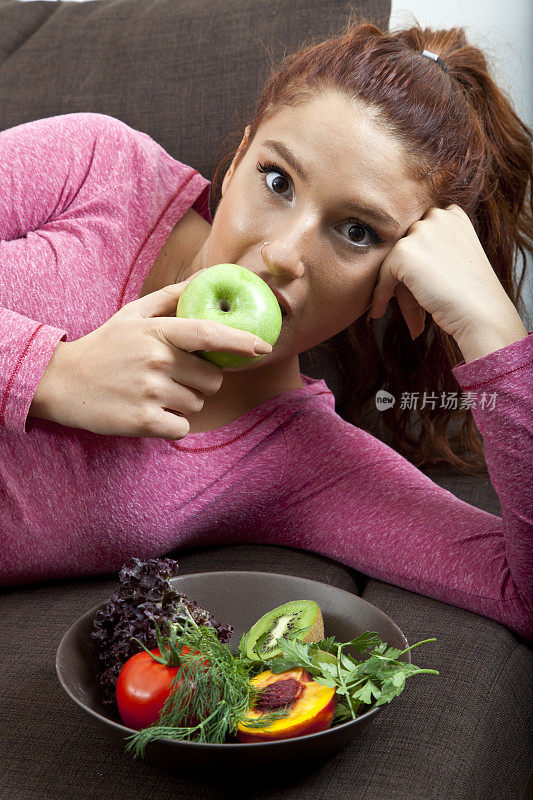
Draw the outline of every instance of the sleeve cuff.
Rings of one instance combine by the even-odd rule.
[[[487,355],[466,363],[462,361],[452,368],[452,372],[463,389],[472,390],[478,388],[499,378],[522,369],[529,365],[533,364],[533,331],[529,331],[527,336]]]
[[[67,334],[65,330],[44,324],[40,324],[32,330],[27,330],[23,346],[16,355],[5,376],[6,380],[1,392],[0,403],[0,426],[14,433],[25,434],[29,432],[27,428],[28,416],[32,401],[42,376],[60,340],[66,340]]]

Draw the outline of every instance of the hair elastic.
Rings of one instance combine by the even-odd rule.
[[[444,72],[448,73],[448,69],[443,61],[438,55],[426,50],[422,50],[421,54],[430,58],[435,61]]]

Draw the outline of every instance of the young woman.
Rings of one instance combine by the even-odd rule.
[[[28,123],[0,133],[0,266],[2,273],[0,408],[0,571],[3,584],[118,570],[130,556],[155,557],[179,547],[226,543],[271,543],[316,551],[377,578],[490,617],[533,639],[530,469],[533,343],[518,314],[517,255],[531,249],[531,137],[489,75],[483,54],[465,41],[462,31],[407,30],[387,36],[371,25],[350,25],[342,36],[309,47],[290,57],[271,76],[224,179],[214,219],[209,213],[209,181],[173,158],[146,135],[105,114],[70,114]],[[424,385],[431,392],[454,386],[469,395],[492,481],[501,501],[503,520],[464,503],[432,482],[400,453],[335,413],[335,399],[325,382],[300,374],[298,354],[345,332],[363,367],[354,377],[354,408],[383,385],[392,393]],[[246,355],[265,353],[253,335],[211,322],[175,318],[176,303],[186,284],[199,270],[224,261],[239,264],[258,274],[276,293],[286,313],[278,342],[247,369],[222,370],[196,355],[198,350],[222,350]],[[419,464],[432,452],[464,465],[447,443],[442,411],[423,415],[423,433],[416,444]],[[390,301],[394,309],[380,356],[368,319],[383,316]],[[388,418],[405,456],[412,441],[398,407]]]

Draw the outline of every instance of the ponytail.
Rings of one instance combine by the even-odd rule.
[[[517,115],[510,102],[491,76],[486,57],[480,49],[468,43],[463,28],[433,31],[414,27],[396,34],[411,49],[428,49],[440,56],[454,85],[458,86],[464,100],[471,108],[479,129],[477,141],[467,148],[467,153],[473,161],[481,156],[480,172],[483,178],[480,195],[472,198],[465,209],[471,218],[489,260],[511,300],[522,316],[525,312],[521,291],[527,267],[527,253],[533,252],[533,216],[531,131]],[[519,260],[521,264],[520,279],[516,278]],[[509,260],[514,267],[509,270]]]

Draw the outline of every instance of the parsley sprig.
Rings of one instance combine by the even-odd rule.
[[[349,642],[339,643],[333,636],[316,643],[304,643],[291,637],[277,638],[277,644],[283,654],[264,662],[264,667],[276,674],[298,667],[304,668],[316,682],[334,689],[340,698],[333,724],[356,718],[361,704],[378,706],[388,703],[402,692],[407,678],[420,673],[440,674],[437,670],[421,668],[411,663],[398,660],[402,654],[424,643],[437,640],[432,638],[421,641],[402,650],[388,646],[376,632],[367,632]],[[342,651],[349,647],[361,653],[371,652],[366,660],[355,660]]]

